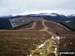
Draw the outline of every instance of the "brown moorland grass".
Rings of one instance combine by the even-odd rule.
[[[30,50],[34,49],[37,44],[40,44],[47,39],[49,39],[51,37],[48,33],[44,32],[37,31],[33,30],[35,31],[31,30],[32,31],[28,30],[30,31],[26,30],[28,31],[16,30],[0,30],[0,56],[28,56],[26,55],[30,53]]]
[[[37,20],[35,28],[36,26],[36,28],[34,29],[39,30],[43,29],[42,21],[38,21]]]
[[[31,28],[33,24],[34,23],[30,23],[30,24],[22,27],[15,29],[18,30],[26,30],[27,28]]]
[[[31,28],[32,24],[29,25],[22,28],[19,28],[19,31],[18,29],[14,30],[0,30],[0,56],[28,56],[26,55],[30,53],[30,50],[34,49],[36,45],[38,45],[45,41],[45,40],[50,38],[52,36],[47,33],[48,32],[42,31],[37,31],[43,28],[42,23],[42,21],[37,21],[35,27],[35,28],[28,30],[25,29],[27,28]],[[75,48],[74,49],[75,45],[74,46],[75,39],[74,41],[75,37],[75,33],[69,30],[68,30],[65,28],[55,23],[49,22],[50,21],[45,21],[45,25],[49,28],[48,30],[54,34],[56,34],[57,29],[60,33],[60,36],[63,36],[60,41],[59,47],[59,51],[68,51],[68,48],[70,50],[74,50]],[[66,42],[67,44],[67,45],[65,48],[64,45]],[[73,44],[69,45],[70,42],[74,43]],[[72,49],[71,47],[72,45]]]
[[[74,54],[66,54],[68,55],[64,54],[65,55],[61,54],[61,56],[75,56],[75,36],[67,36],[67,37],[60,40],[59,44],[58,48],[59,46],[59,50],[60,54],[62,52],[74,52]]]
[[[60,35],[60,36],[73,35],[75,34],[75,33],[67,29],[61,25],[59,25],[59,24],[47,21],[46,20],[45,24],[49,29],[48,30],[53,33],[56,34],[56,31],[59,31]]]
[[[35,23],[35,22],[34,22],[26,26],[15,29],[18,30],[28,30],[26,29],[31,30],[38,30],[43,29],[42,22],[41,20],[37,21],[36,22],[35,27],[36,28],[32,28],[33,24],[34,23]]]
[[[59,49],[61,51],[75,51],[75,36],[70,37],[64,38],[60,40]]]

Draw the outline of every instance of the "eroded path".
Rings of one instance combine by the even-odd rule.
[[[51,37],[43,43],[39,45],[36,46],[36,49],[32,50],[31,49],[31,54],[28,56],[48,56],[52,54],[53,52],[53,55],[57,55],[57,44],[56,43],[57,39],[56,38],[58,37],[54,37],[54,34],[53,36],[52,33],[49,31],[47,30],[49,29],[45,24],[46,20],[42,20],[42,23],[43,29],[39,30],[40,31],[45,31],[51,35],[52,35],[52,36],[53,37]],[[44,50],[44,51],[43,52],[43,50]],[[37,53],[38,53],[38,54],[37,55]]]
[[[34,29],[36,26],[36,22],[33,22],[33,24],[31,28],[26,28],[29,29]]]
[[[42,20],[42,24],[44,28],[38,31],[45,31],[51,35],[51,32],[48,31],[48,27],[45,25],[45,21],[47,20]]]

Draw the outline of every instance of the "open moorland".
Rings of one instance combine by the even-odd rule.
[[[44,41],[50,38],[52,36],[50,35],[46,32],[32,31],[23,31],[19,30],[21,31],[17,30],[19,31],[15,30],[1,30],[0,33],[0,56],[25,56],[30,53],[30,50],[34,49],[36,45],[43,43],[43,41]]]
[[[43,21],[36,21],[31,24],[28,25],[23,27],[17,28],[16,28],[13,30],[0,30],[0,56],[28,56],[26,55],[30,54],[30,50],[35,49],[36,45],[38,45],[42,43],[46,40],[51,38],[51,36],[56,36],[56,31],[60,32],[59,33],[60,38],[61,36],[60,44],[57,46],[59,46],[59,50],[62,51],[66,51],[64,50],[68,51],[67,47],[68,48],[69,46],[69,50],[75,50],[74,46],[75,47],[74,43],[75,41],[74,42],[75,37],[75,33],[69,30],[61,25],[57,23],[45,20],[41,20]],[[71,44],[72,45],[67,45],[69,42],[68,41],[72,42],[71,43]],[[66,45],[66,49],[64,46],[65,43]],[[70,48],[70,46],[74,47],[72,48]]]

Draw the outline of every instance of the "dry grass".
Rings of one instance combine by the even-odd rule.
[[[53,33],[56,34],[56,31],[59,31],[60,35],[61,36],[65,36],[72,35],[72,37],[75,33],[69,30],[68,30],[60,25],[59,25],[55,23],[49,22],[45,22],[45,24],[49,29],[48,30]]]
[[[74,52],[74,54],[70,54],[66,55],[66,54],[60,56],[75,56],[75,35],[73,36],[68,36],[60,40],[59,47],[58,45],[59,49],[59,52]]]
[[[34,49],[36,45],[38,45],[45,41],[45,40],[50,38],[52,36],[47,33],[48,32],[42,31],[37,31],[43,28],[42,21],[38,21],[37,20],[36,25],[34,29],[26,30],[26,28],[31,28],[33,24],[31,24],[27,26],[21,28],[20,27],[18,31],[18,29],[14,30],[0,30],[0,56],[28,56],[26,55],[30,53],[30,50]],[[62,36],[66,38],[62,38],[60,41],[60,49],[58,50],[63,51],[67,50],[68,47],[70,48],[70,46],[70,45],[68,46],[64,48],[64,43],[67,43],[69,40],[73,42],[73,45],[71,45],[71,46],[74,46],[73,48],[74,50],[75,48],[74,49],[75,46],[74,44],[75,40],[74,42],[75,37],[74,39],[75,35],[75,33],[67,30],[67,29],[64,28],[59,25],[56,24],[51,22],[45,22],[45,24],[49,29],[48,30],[54,34],[56,34],[57,29],[60,33],[60,36]],[[70,40],[71,39],[73,40]]]
[[[47,39],[48,39],[52,36],[48,36],[50,35],[45,32],[35,31],[25,31],[17,30],[19,31],[15,30],[1,30],[0,33],[0,56],[25,56],[30,53],[30,50],[35,48],[36,44],[40,44]]]
[[[33,23],[29,24],[30,25],[24,26],[24,27],[17,28],[17,30],[27,30],[28,29],[28,30],[40,30],[40,29],[43,29],[43,26],[42,26],[42,21],[36,21],[35,27],[34,28],[31,28],[33,26],[33,23],[35,23],[34,21]],[[29,29],[30,28],[30,29]]]
[[[18,28],[15,30],[26,30],[27,28],[31,28],[33,24],[32,22],[31,24]]]

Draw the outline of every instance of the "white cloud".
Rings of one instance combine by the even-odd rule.
[[[0,3],[0,15],[10,15],[11,14],[24,12],[29,11],[43,10],[60,10],[67,9],[65,10],[70,9],[72,9],[70,10],[75,9],[74,5],[75,5],[74,1],[75,2],[74,0],[1,0]],[[72,8],[72,6],[73,6],[73,7]]]

